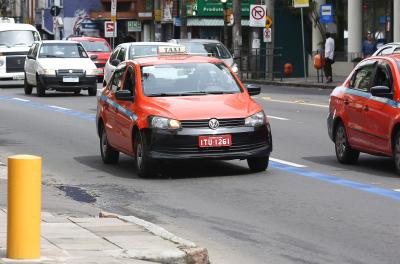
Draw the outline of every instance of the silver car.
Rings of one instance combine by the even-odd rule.
[[[172,39],[168,42],[179,44],[185,46],[190,54],[199,54],[210,55],[214,57],[218,58],[222,60],[229,66],[230,66],[234,73],[238,73],[238,67],[234,60],[233,56],[229,51],[220,41],[211,39]]]
[[[160,46],[180,46],[174,44],[163,42],[130,42],[128,43],[123,43],[117,46],[113,51],[105,65],[104,70],[104,76],[103,85],[107,84],[111,77],[113,72],[118,64],[124,61],[133,59],[145,56],[157,55],[159,45]]]

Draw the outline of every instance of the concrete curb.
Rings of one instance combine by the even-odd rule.
[[[330,84],[322,83],[315,83],[297,82],[277,81],[261,80],[257,80],[249,79],[247,80],[243,80],[244,83],[265,84],[263,85],[287,86],[290,87],[312,88],[327,89],[333,89],[341,84],[339,83],[334,83]]]
[[[138,218],[134,216],[124,216],[112,213],[101,211],[98,217],[105,218],[116,218],[126,222],[132,223],[142,227],[151,233],[164,239],[176,244],[178,249],[182,250],[182,255],[174,255],[164,254],[160,255],[152,254],[143,254],[137,255],[137,252],[133,252],[127,251],[123,252],[122,256],[133,258],[158,262],[168,264],[208,264],[210,263],[207,249],[199,247],[194,243],[185,239],[178,237],[161,227],[152,223]]]

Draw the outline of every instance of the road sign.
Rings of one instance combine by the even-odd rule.
[[[309,7],[309,0],[295,0],[293,1],[293,5],[296,9],[297,8]]]
[[[116,37],[117,33],[116,24],[116,22],[109,21],[105,21],[104,24],[104,36],[108,38],[111,38]]]
[[[266,23],[266,6],[264,5],[251,5],[250,8],[250,27],[265,27]]]
[[[272,21],[271,17],[267,16],[266,17],[266,21],[265,28],[268,29],[272,26]]]
[[[50,9],[50,13],[54,18],[54,16],[58,16],[60,14],[61,8],[58,6],[52,6]]]
[[[319,21],[323,24],[333,23],[333,5],[331,4],[327,4],[325,5],[321,5],[319,9]]]
[[[131,20],[133,21],[129,21],[127,22],[128,28],[128,32],[141,32],[141,21],[137,20]]]
[[[271,41],[272,43],[272,29],[270,28],[264,28],[263,33],[264,38],[264,42],[270,43]]]
[[[117,8],[117,0],[111,0],[111,18],[112,22],[116,22]]]

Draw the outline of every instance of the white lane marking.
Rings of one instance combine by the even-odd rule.
[[[303,101],[299,100],[295,101],[291,101],[281,100],[273,99],[270,97],[261,97],[262,99],[273,102],[283,103],[294,104],[310,106],[325,108],[329,108],[329,105],[325,105],[312,103],[307,103]]]
[[[394,189],[394,191],[399,192],[400,192],[400,189]]]
[[[307,166],[299,164],[298,164],[291,162],[278,159],[274,158],[271,158],[270,156],[270,160],[274,162],[280,163],[286,165],[295,167],[299,168],[303,168],[307,167]]]
[[[287,121],[291,119],[279,117],[268,115],[267,114],[267,118],[275,119],[280,120]]]
[[[25,102],[29,102],[30,100],[18,98],[11,98],[14,100]]]
[[[66,108],[57,106],[49,105],[49,107],[62,110],[71,111],[71,109]]]

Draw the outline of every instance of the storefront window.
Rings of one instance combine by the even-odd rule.
[[[373,0],[362,0],[363,20],[363,38],[365,38],[368,32],[372,32],[373,40],[379,45],[385,43],[392,42],[393,38],[392,16],[392,12],[393,0],[381,0],[377,1]]]

